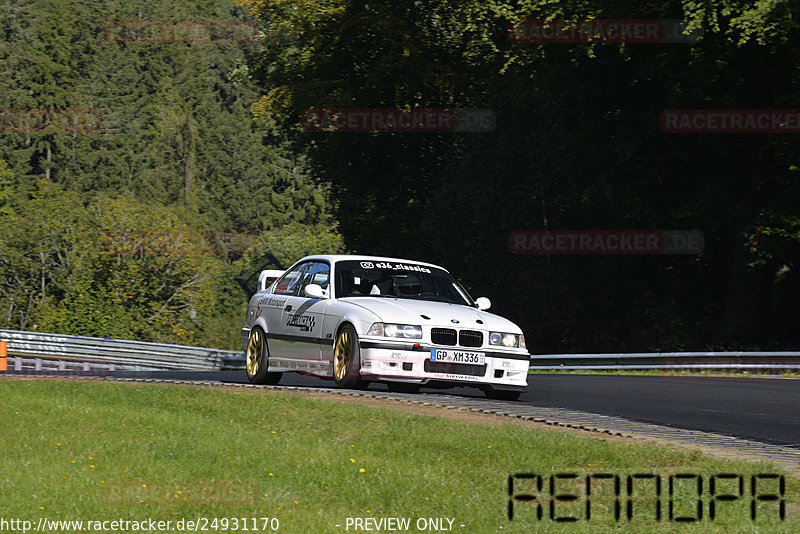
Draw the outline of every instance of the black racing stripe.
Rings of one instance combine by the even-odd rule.
[[[265,334],[267,339],[275,339],[284,341],[301,342],[333,346],[333,339],[325,339],[300,336],[277,334]]]

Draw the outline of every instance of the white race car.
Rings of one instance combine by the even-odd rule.
[[[401,259],[345,255],[322,255],[303,258],[286,271],[263,271],[259,278],[260,290],[250,298],[245,325],[241,332],[249,382],[261,384],[277,384],[283,372],[299,372],[333,379],[339,387],[364,388],[372,381],[385,382],[391,391],[416,392],[423,385],[430,387],[471,386],[481,388],[489,398],[516,400],[526,387],[530,358],[521,329],[509,320],[486,312],[491,303],[485,297],[473,300],[453,276],[440,266]],[[266,282],[271,277],[278,277],[268,288]]]

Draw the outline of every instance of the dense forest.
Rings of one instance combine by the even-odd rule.
[[[127,4],[51,0],[13,0],[0,9],[0,110],[7,115],[24,110],[96,110],[86,128],[24,128],[0,115],[0,327],[235,347],[246,297],[234,278],[250,276],[269,252],[286,264],[307,253],[348,251],[404,257],[442,264],[456,274],[474,295],[491,297],[494,310],[522,325],[533,353],[748,349],[798,349],[800,338],[800,150],[797,126],[735,133],[673,133],[661,121],[665,110],[784,110],[797,112],[800,48],[797,3],[766,0],[681,1],[443,0],[252,0]],[[508,236],[524,230],[702,231],[705,247],[700,254],[513,254]],[[492,128],[475,131],[363,132],[308,129],[302,122],[308,109],[410,110],[492,110]],[[684,21],[682,38],[639,42],[622,39],[535,39],[514,31],[527,21]],[[135,35],[109,39],[110,21],[244,21],[258,25],[254,37],[158,43]]]
[[[4,4],[1,16],[0,139],[0,327],[234,348],[248,296],[234,279],[249,277],[262,263],[267,250],[285,265],[307,252],[340,251],[343,247],[328,201],[328,188],[311,181],[302,155],[288,147],[284,136],[268,121],[254,121],[249,108],[259,96],[243,73],[253,42],[194,42],[185,38],[163,43],[122,42],[107,31],[109,22],[149,20],[252,21],[243,9],[228,2],[159,2],[137,5],[121,2],[19,1]],[[27,130],[11,115],[18,110],[92,110],[96,121],[30,120]]]

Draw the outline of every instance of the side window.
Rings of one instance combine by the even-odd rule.
[[[303,277],[308,268],[311,263],[306,262],[297,266],[293,269],[285,273],[276,283],[274,293],[284,295],[297,295],[299,291]]]
[[[323,262],[313,262],[309,264],[309,268],[303,273],[303,281],[300,295],[303,295],[302,290],[306,286],[310,284],[318,284],[323,290],[327,290],[329,285],[330,272],[330,268],[328,264]]]

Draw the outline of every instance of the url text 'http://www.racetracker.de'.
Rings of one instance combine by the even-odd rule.
[[[36,520],[12,519],[0,518],[0,532],[20,532],[24,534],[30,532],[48,533],[67,532],[197,532],[220,531],[246,531],[269,532],[278,531],[280,527],[279,519],[272,517],[249,517],[215,518],[198,517],[191,519],[169,520],[156,520],[149,518],[138,520],[119,519],[111,520],[53,520],[43,517]]]

